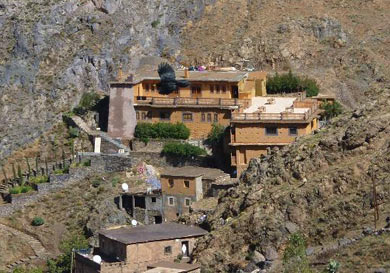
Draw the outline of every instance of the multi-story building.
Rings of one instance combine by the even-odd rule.
[[[212,186],[215,183],[220,183],[223,181],[231,180],[229,175],[218,169],[187,166],[186,167],[176,168],[167,168],[160,174],[161,188],[163,196],[164,218],[168,221],[176,219],[179,216],[189,212],[192,203],[198,201],[207,196],[212,196],[213,191]]]
[[[161,267],[165,268],[169,268],[173,261],[179,257],[188,260],[192,253],[196,239],[207,234],[207,231],[195,226],[190,226],[174,223],[162,223],[164,224],[130,227],[121,227],[104,230],[99,233],[99,248],[90,253],[80,252],[76,252],[75,267],[75,273],[133,273],[144,272],[149,268]],[[200,272],[199,266],[181,266],[189,270],[174,271],[179,266],[172,266],[174,272]]]
[[[287,145],[294,141],[297,137],[309,134],[318,128],[318,101],[312,99],[285,97],[254,97],[251,106],[242,112],[233,113],[231,121],[231,164],[236,168],[238,176],[247,167],[250,160],[261,155],[267,154],[267,149],[277,146],[282,146]]]
[[[159,94],[157,86],[160,80],[157,71],[138,71],[134,76],[120,78],[111,83],[108,133],[113,137],[121,139],[131,139],[135,122],[168,122],[172,123],[183,122],[191,131],[190,139],[201,139],[206,137],[210,131],[214,122],[225,126],[229,125],[232,112],[249,106],[251,97],[266,95],[266,72],[251,72],[233,71],[229,72],[213,71],[176,71],[177,79],[184,79],[190,81],[190,86],[179,90],[168,95]],[[136,112],[135,114],[129,105],[133,104]]]

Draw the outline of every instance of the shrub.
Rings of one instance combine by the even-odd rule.
[[[69,130],[69,137],[71,138],[75,138],[79,137],[80,133],[79,129],[75,127],[70,127]]]
[[[44,222],[43,218],[39,217],[34,217],[34,218],[31,223],[33,226],[40,226],[44,224]]]
[[[96,179],[92,181],[92,186],[96,188],[100,186],[102,182],[100,181],[102,180]]]
[[[81,163],[81,164],[83,167],[87,167],[91,166],[91,160],[86,160]]]
[[[154,29],[155,28],[160,24],[160,21],[158,20],[156,20],[152,22],[151,25]]]
[[[149,140],[150,138],[171,139],[188,139],[190,135],[190,130],[182,123],[170,124],[172,123],[138,123],[135,129],[135,136],[145,142],[144,140]]]
[[[25,185],[23,186],[18,186],[14,187],[9,190],[10,194],[15,194],[26,193],[31,191],[34,189],[30,186],[25,186]]]
[[[118,177],[114,177],[112,180],[112,187],[116,187],[118,183],[122,182],[120,181],[122,180]]]
[[[100,97],[97,93],[93,92],[87,92],[83,94],[80,100],[79,105],[74,108],[73,111],[75,114],[79,115],[83,115],[94,108],[97,104],[100,99]]]
[[[29,179],[29,182],[33,184],[39,184],[48,182],[49,179],[48,176],[44,175],[43,176],[39,176],[33,177]]]
[[[180,157],[189,158],[189,157],[205,155],[207,154],[205,150],[196,146],[186,143],[168,143],[164,145],[162,152],[163,155],[166,155]]]
[[[283,260],[284,272],[292,273],[293,272],[308,273],[312,272],[309,265],[306,254],[306,242],[303,236],[299,233],[293,233],[290,237],[286,248],[284,252]]]
[[[334,260],[330,260],[329,264],[327,265],[326,270],[325,272],[332,273],[337,273],[340,266],[340,263]]]
[[[332,103],[325,101],[325,102],[321,104],[321,109],[325,110],[324,111],[322,114],[322,117],[326,119],[330,119],[337,116],[343,112],[343,108],[342,108],[341,104],[336,101]]]
[[[212,126],[212,128],[209,134],[208,133],[207,142],[208,142],[213,145],[217,145],[218,144],[223,140],[224,133],[225,131],[225,127],[219,124],[215,123],[213,123]]]
[[[306,91],[306,95],[309,97],[318,95],[319,91],[319,88],[316,81],[307,77],[303,78],[298,77],[300,76],[294,75],[290,70],[289,73],[284,74],[280,75],[277,72],[275,76],[268,77],[266,86],[267,90],[267,93],[271,94],[282,93],[291,93],[295,92]]]

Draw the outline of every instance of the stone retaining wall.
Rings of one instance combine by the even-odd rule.
[[[130,155],[132,159],[133,166],[137,165],[141,162],[146,162],[144,163],[150,164],[156,167],[167,167],[172,166],[176,167],[181,166],[191,166],[210,167],[212,164],[211,160],[207,157],[196,157],[192,159],[188,159],[184,160],[179,158],[166,156],[161,156],[160,152],[131,152]]]

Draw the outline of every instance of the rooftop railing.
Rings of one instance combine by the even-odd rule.
[[[263,120],[282,121],[304,121],[309,119],[318,109],[318,103],[314,103],[309,106],[304,108],[310,108],[304,113],[294,113],[292,108],[280,113],[267,113],[263,111],[252,113],[239,113],[241,112],[232,113],[232,121],[259,121]]]
[[[136,104],[149,105],[158,105],[187,106],[197,105],[204,106],[221,106],[219,107],[227,106],[225,107],[233,106],[237,106],[246,108],[250,106],[252,100],[246,99],[234,99],[212,98],[150,98],[148,97],[144,99],[136,99]]]

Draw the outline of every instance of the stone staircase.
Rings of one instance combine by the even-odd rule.
[[[27,234],[15,229],[11,227],[0,224],[0,234],[5,231],[10,233],[22,241],[26,243],[31,247],[35,254],[35,255],[30,256],[19,260],[13,263],[6,266],[9,273],[10,272],[11,272],[17,267],[30,262],[36,259],[46,259],[47,257],[46,249],[43,246],[38,240],[31,236]]]

